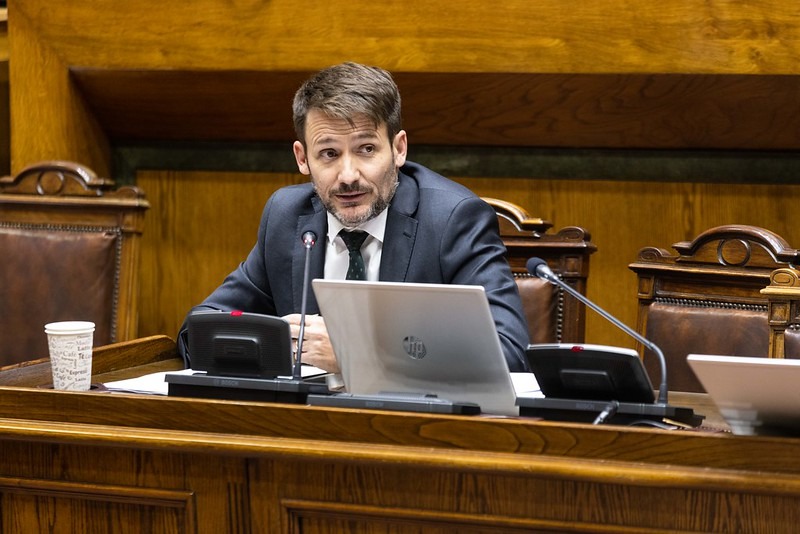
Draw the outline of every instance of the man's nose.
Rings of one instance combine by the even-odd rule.
[[[341,166],[339,173],[339,180],[343,182],[351,183],[358,180],[360,175],[357,165],[356,159],[350,155],[344,155],[340,158]]]

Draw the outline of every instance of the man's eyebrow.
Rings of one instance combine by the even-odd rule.
[[[375,139],[379,138],[378,132],[376,131],[362,131],[364,132],[360,132],[356,135],[357,139]]]
[[[312,141],[314,145],[324,145],[340,143],[343,141],[337,136],[331,136],[327,135],[317,139],[313,139]],[[380,138],[377,131],[368,131],[362,131],[357,133],[355,137],[358,141],[369,140],[375,140]]]
[[[330,144],[334,142],[335,142],[336,138],[332,136],[327,136],[316,139],[313,140],[314,144],[321,145],[326,144]]]

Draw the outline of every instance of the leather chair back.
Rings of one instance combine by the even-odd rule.
[[[145,213],[149,206],[141,190],[128,186],[114,190],[112,181],[98,177],[89,169],[74,163],[55,161],[29,166],[16,175],[0,178],[0,249],[4,257],[0,261],[0,351],[0,366],[47,357],[48,351],[44,324],[64,320],[87,320],[96,323],[94,346],[136,338],[138,325],[137,299],[139,238],[142,233]]]
[[[686,362],[687,355],[693,353],[764,357],[768,356],[770,332],[768,317],[768,299],[760,292],[769,282],[772,271],[796,262],[800,254],[778,235],[760,227],[741,225],[725,225],[706,230],[693,240],[673,244],[676,255],[660,248],[650,247],[640,249],[636,262],[628,266],[638,275],[638,294],[639,304],[637,330],[661,349],[667,360],[669,388],[676,391],[704,392],[703,388]],[[660,382],[660,371],[657,359],[650,351],[641,351],[653,384]]]
[[[585,306],[562,290],[543,280],[529,274],[526,267],[528,259],[535,256],[546,260],[551,269],[563,280],[582,294],[586,293],[590,255],[596,251],[596,246],[591,242],[589,233],[581,227],[566,227],[554,233],[548,233],[553,224],[545,220],[531,217],[524,209],[513,203],[491,198],[483,198],[497,211],[501,237],[506,247],[508,260],[519,288],[529,329],[530,343],[583,342],[585,338]]]

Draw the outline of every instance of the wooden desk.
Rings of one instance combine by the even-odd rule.
[[[45,362],[0,372],[0,479],[2,532],[296,532],[727,532],[791,532],[800,521],[800,457],[795,439],[736,437],[728,434],[550,423],[521,418],[462,417],[101,393],[60,392],[40,387],[49,381]],[[95,350],[96,381],[180,367],[169,338],[149,338]]]

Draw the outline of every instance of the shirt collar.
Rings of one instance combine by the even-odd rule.
[[[334,216],[329,212],[327,212],[328,232],[328,242],[332,243],[342,229],[352,230],[357,229],[365,231],[375,239],[382,243],[384,242],[385,229],[388,216],[388,207],[375,217],[363,223],[355,228],[350,227],[346,227]]]

